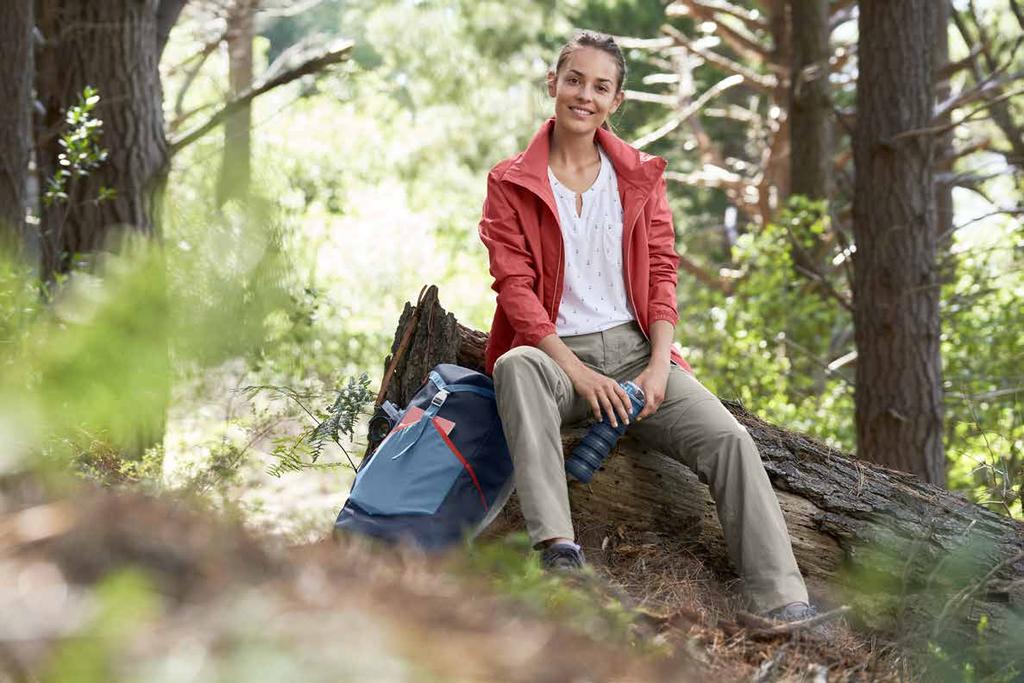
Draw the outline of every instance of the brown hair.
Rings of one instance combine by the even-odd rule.
[[[591,47],[603,51],[611,56],[615,61],[618,71],[618,81],[616,85],[616,94],[622,91],[626,77],[627,69],[625,59],[622,51],[612,36],[600,32],[585,30],[580,30],[574,34],[566,44],[561,48],[554,66],[554,72],[556,77],[566,60],[573,52],[582,47]],[[606,119],[601,126],[607,130],[611,129]]]

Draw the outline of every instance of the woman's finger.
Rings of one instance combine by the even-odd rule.
[[[608,417],[610,423],[613,428],[617,428],[618,422],[616,415],[611,402],[605,393],[601,392],[597,395],[604,412]]]
[[[628,425],[631,421],[632,405],[629,396],[619,383],[615,383],[614,388],[614,393],[617,400],[615,404],[620,413],[621,417],[623,423]]]
[[[596,391],[587,395],[587,400],[590,405],[595,421],[601,421],[602,417],[601,414],[601,410]]]
[[[654,395],[647,402],[645,406],[645,410],[650,414],[657,412],[663,400],[663,396]]]

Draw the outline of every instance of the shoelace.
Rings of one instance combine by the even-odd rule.
[[[770,618],[789,622],[796,621],[802,621],[818,615],[818,610],[813,605],[805,605],[791,608],[783,608],[776,610],[769,614]]]
[[[561,545],[556,545],[545,551],[545,562],[550,565],[555,565],[561,560],[567,560],[569,564],[575,567],[583,567],[582,557],[579,551],[569,546]]]

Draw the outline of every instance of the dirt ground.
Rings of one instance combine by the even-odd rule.
[[[408,548],[384,548],[353,538],[294,544],[277,535],[259,534],[194,501],[84,486],[55,491],[31,477],[6,478],[0,487],[0,681],[480,681],[807,681],[888,680],[898,678],[904,665],[896,652],[844,629],[826,640],[798,634],[765,635],[759,624],[746,622],[727,581],[679,543],[626,529],[589,529],[586,551],[594,573],[574,581],[545,577],[499,524],[473,548],[431,558]]]

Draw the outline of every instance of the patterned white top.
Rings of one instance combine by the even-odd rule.
[[[582,194],[582,215],[576,215],[576,192],[559,183],[549,166],[548,175],[557,206],[565,250],[564,286],[556,322],[556,331],[559,336],[571,336],[601,331],[635,319],[626,291],[623,267],[623,213],[614,168],[604,151],[598,146],[602,166],[593,185]]]

